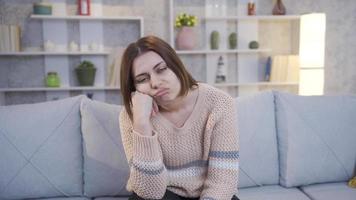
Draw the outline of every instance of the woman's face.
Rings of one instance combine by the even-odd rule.
[[[181,86],[180,82],[178,78],[172,70],[167,66],[165,62],[160,55],[153,51],[149,51],[142,54],[135,59],[133,63],[133,78],[137,91],[148,95],[154,98],[157,103],[162,103],[176,99],[181,90]]]

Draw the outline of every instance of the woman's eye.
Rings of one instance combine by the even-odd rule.
[[[138,83],[142,83],[146,81],[148,79],[146,78],[142,78],[140,79],[136,79],[135,82]]]
[[[162,68],[158,68],[157,72],[158,70],[158,72],[162,72],[166,70],[168,68],[166,67],[160,67]]]

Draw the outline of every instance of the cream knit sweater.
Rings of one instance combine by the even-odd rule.
[[[235,107],[232,97],[221,91],[206,84],[199,83],[198,91],[199,91],[198,97],[192,113],[182,127],[178,127],[159,114],[150,119],[153,126],[153,136],[144,136],[137,132],[133,131],[132,124],[126,111],[123,109],[120,114],[120,126],[123,143],[127,159],[130,165],[130,176],[127,185],[127,189],[136,193],[140,196],[147,199],[161,199],[167,189],[179,195],[186,197],[198,197],[205,200],[230,200],[233,195],[237,193],[237,186],[239,155],[238,148],[238,135],[236,127],[236,116]]]

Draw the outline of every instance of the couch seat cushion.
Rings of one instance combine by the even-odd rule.
[[[354,188],[349,187],[346,182],[341,182],[339,183],[333,183],[317,184],[308,186],[304,186],[301,188],[311,199],[316,200],[334,200],[338,199],[343,200],[355,200],[356,198],[356,189]]]
[[[240,148],[240,161],[239,165],[240,169],[239,176],[239,188],[257,186],[279,184],[279,176],[277,142],[276,133],[274,107],[274,98],[272,92],[262,92],[256,95],[243,97],[239,97],[236,99],[237,113],[237,119]]]
[[[95,198],[94,200],[127,200],[130,198],[128,197],[103,197],[99,198]]]
[[[281,185],[288,187],[315,184],[315,183],[336,182],[348,181],[352,176],[354,172],[356,160],[356,153],[355,149],[356,139],[355,121],[356,117],[356,96],[301,96],[278,92],[276,92],[276,105],[277,127],[278,144],[280,157],[280,169],[281,175],[280,179]]]
[[[41,103],[7,106],[0,106],[0,199],[16,199],[49,197],[62,196],[80,196],[82,193],[82,151],[79,108],[81,100],[84,96],[80,96],[54,101]]]
[[[269,186],[255,187],[239,189],[238,197],[242,200],[295,200],[310,200],[303,192],[296,188],[285,188],[278,185],[272,185],[274,186]]]
[[[124,196],[130,194],[125,188],[129,175],[129,169],[122,143],[119,125],[119,114],[122,106],[113,105],[101,102],[91,100],[87,98],[82,101],[81,107],[83,142],[84,166],[84,194],[89,197],[112,196]]]

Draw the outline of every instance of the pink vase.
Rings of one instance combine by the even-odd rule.
[[[195,45],[195,41],[194,28],[192,27],[183,26],[179,31],[177,34],[176,43],[177,49],[180,50],[190,50],[194,49]]]
[[[273,9],[272,12],[273,15],[285,15],[286,13],[286,9],[283,3],[282,4],[282,0],[277,0],[276,4],[275,4]]]

